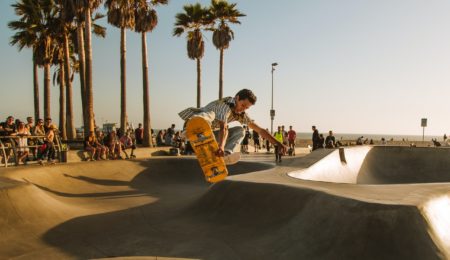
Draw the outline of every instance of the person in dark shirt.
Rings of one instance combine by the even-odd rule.
[[[4,132],[1,134],[6,135],[11,135],[11,134],[16,132],[17,129],[15,124],[14,121],[14,117],[10,116],[8,116],[5,122],[1,123],[1,130]]]
[[[136,143],[139,144],[143,144],[144,134],[144,128],[143,130],[142,125],[140,122],[138,125],[138,128],[135,129],[135,135]]]
[[[328,135],[325,140],[325,147],[328,148],[332,148],[336,147],[336,143],[335,138],[333,135],[333,132],[330,130]]]
[[[45,118],[44,127],[45,133],[47,133],[49,131],[50,127],[52,124],[52,119],[48,117],[49,118]]]
[[[320,140],[319,133],[316,127],[317,126],[312,126],[313,133],[312,138],[313,147],[312,148],[313,151],[319,148],[320,148],[320,142],[319,144]]]

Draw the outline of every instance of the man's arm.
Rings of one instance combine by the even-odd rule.
[[[223,121],[219,121],[220,128],[219,133],[219,138],[218,142],[219,150],[217,151],[217,155],[220,156],[224,156],[224,149],[228,134],[228,125],[227,123]]]
[[[274,145],[277,145],[281,151],[283,153],[287,151],[287,146],[286,146],[275,139],[269,132],[262,128],[257,125],[256,123],[252,122],[248,124],[249,127],[257,132],[262,137],[267,140]]]

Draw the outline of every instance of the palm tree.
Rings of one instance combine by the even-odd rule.
[[[71,50],[73,50],[72,38],[71,37],[72,33],[75,29],[73,23],[75,16],[75,11],[74,7],[72,0],[58,0],[59,5],[60,21],[60,32],[59,36],[62,36],[62,39],[59,39],[59,43],[62,47],[62,59],[64,68],[61,70],[61,74],[64,75],[64,84],[60,84],[65,86],[66,94],[65,100],[66,112],[65,119],[64,117],[65,123],[60,121],[60,128],[61,132],[64,129],[66,133],[63,132],[63,136],[71,140],[76,138],[76,132],[74,123],[73,108],[72,78],[71,67]],[[60,113],[63,112],[60,107]],[[64,124],[62,129],[61,125]]]
[[[229,27],[228,23],[240,24],[238,18],[246,15],[236,9],[236,4],[230,4],[225,0],[211,0],[210,13],[212,19],[218,22],[218,26],[213,29],[213,43],[216,48],[220,50],[220,60],[219,83],[219,98],[221,99],[223,96],[223,62],[224,50],[228,48],[231,40],[234,39],[234,33]]]
[[[176,16],[175,29],[174,27],[173,35],[178,37],[186,32],[187,36],[187,49],[188,57],[193,60],[197,60],[197,107],[199,108],[201,105],[201,59],[204,54],[204,42],[202,33],[202,29],[206,29],[211,22],[208,17],[208,9],[202,7],[199,3],[192,5],[190,4],[183,7],[185,13],[178,13]]]
[[[38,36],[36,44],[36,61],[38,65],[44,67],[44,117],[47,118],[51,117],[51,113],[50,96],[51,98],[50,89],[51,78],[50,75],[50,69],[52,62],[54,51],[55,51],[53,42],[54,40],[56,28],[58,11],[55,4],[52,0],[41,0],[39,1],[35,1],[38,5],[38,9],[40,14],[40,18],[38,23],[33,26],[35,26],[34,30],[38,31]]]
[[[136,6],[134,0],[106,0],[105,7],[109,10],[107,11],[108,23],[120,29],[121,31],[120,54],[121,82],[121,112],[120,119],[121,121],[120,126],[122,133],[125,133],[127,126],[126,94],[126,29],[134,29],[135,25],[135,10]]]
[[[89,131],[94,131],[95,127],[94,121],[93,100],[92,69],[92,45],[91,41],[92,25],[92,11],[98,8],[102,1],[100,0],[92,0],[88,1],[84,0],[69,0],[69,4],[74,12],[76,18],[77,30],[77,41],[75,42],[76,52],[78,53],[79,59],[80,86],[83,110],[84,133],[87,135]],[[94,23],[94,33],[97,29]],[[104,28],[102,34],[104,37]]]
[[[163,5],[167,5],[169,0],[152,0],[149,5],[146,1],[140,1],[137,6],[136,10],[135,19],[136,19],[135,26],[135,31],[141,34],[142,56],[143,84],[143,106],[144,114],[143,112],[144,136],[143,145],[152,147],[151,125],[150,114],[149,87],[148,73],[147,50],[147,44],[146,33],[152,31],[156,26],[158,22],[158,19],[156,11],[154,7],[160,4]]]
[[[18,31],[11,37],[10,44],[13,45],[17,45],[20,52],[25,47],[32,48],[33,72],[33,84],[34,106],[34,111],[35,123],[40,117],[39,91],[38,74],[38,67],[36,58],[38,34],[39,32],[35,30],[36,26],[35,25],[40,22],[40,13],[38,7],[37,2],[32,0],[23,0],[11,5],[15,10],[15,14],[21,18],[17,21],[12,21],[8,23],[8,27],[13,30]]]
[[[66,88],[65,81],[66,75],[65,77],[64,54],[64,50],[62,46],[58,46],[55,55],[53,63],[59,67],[55,71],[53,77],[53,85],[59,85],[60,89],[59,106],[59,126],[60,136],[63,140],[67,140],[66,121],[66,110],[65,112],[66,104],[65,96]]]

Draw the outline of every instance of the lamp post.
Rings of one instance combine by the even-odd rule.
[[[273,122],[275,115],[275,111],[273,107],[273,96],[274,92],[273,83],[274,82],[273,78],[273,74],[275,70],[275,66],[279,65],[276,62],[271,64],[272,68],[271,70],[272,82],[272,86],[271,91],[272,89],[271,106],[270,114],[271,120],[271,133],[273,136]]]

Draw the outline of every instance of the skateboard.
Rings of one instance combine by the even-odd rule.
[[[216,152],[219,148],[214,135],[208,122],[204,119],[200,117],[193,117],[186,123],[186,135],[194,151],[207,182],[214,183],[224,180],[227,176],[228,172],[225,164],[224,157],[216,156]]]

